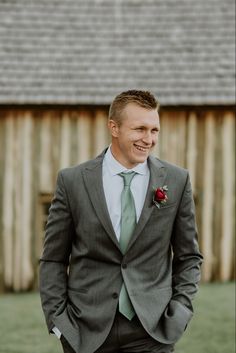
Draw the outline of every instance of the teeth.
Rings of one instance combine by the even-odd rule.
[[[146,152],[147,149],[141,147],[136,145],[136,148],[141,151]]]

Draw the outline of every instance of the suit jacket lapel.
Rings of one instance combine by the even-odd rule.
[[[90,200],[93,205],[95,211],[101,223],[115,245],[119,248],[119,243],[115,234],[109,214],[107,207],[103,186],[102,173],[102,162],[104,157],[105,151],[100,155],[83,171],[83,175],[84,181]]]
[[[148,160],[150,171],[150,177],[149,184],[142,212],[139,220],[134,231],[134,233],[132,237],[128,246],[127,251],[129,250],[136,240],[142,231],[151,215],[152,212],[155,206],[154,207],[153,200],[153,195],[155,190],[159,187],[165,186],[164,185],[164,184],[167,174],[167,170],[159,160],[151,156],[150,156]]]
[[[98,217],[101,223],[113,242],[120,250],[120,246],[114,231],[107,207],[105,196],[103,188],[102,173],[102,164],[104,156],[106,149],[102,154],[97,157],[83,172],[83,176],[85,185],[91,202]],[[155,189],[163,186],[166,178],[167,173],[166,169],[160,161],[154,157],[150,156],[148,160],[150,171],[150,177],[149,184],[142,212],[139,220],[137,224],[132,237],[128,246],[127,251],[129,250],[136,240],[142,231],[151,215],[154,207],[155,207],[152,200]]]

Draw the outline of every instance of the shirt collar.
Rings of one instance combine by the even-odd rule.
[[[133,171],[137,173],[143,175],[145,175],[149,172],[147,160],[145,162],[141,163],[138,164],[138,165],[131,169],[128,169],[121,164],[116,160],[112,154],[111,149],[111,145],[110,145],[104,157],[104,162],[107,168],[112,176],[116,175],[122,172],[128,172]]]

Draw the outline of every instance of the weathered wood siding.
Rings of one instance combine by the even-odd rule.
[[[36,285],[38,261],[42,245],[42,201],[53,193],[58,169],[84,162],[100,153],[110,140],[106,126],[107,116],[107,109],[97,109],[91,110],[85,109],[11,109],[0,109],[0,194],[1,198],[0,213],[0,289],[20,291],[30,289]],[[161,114],[161,131],[158,145],[155,149],[154,154],[169,161],[189,169],[194,193],[200,245],[205,258],[203,269],[203,281],[218,280],[225,281],[233,279],[234,248],[235,168],[235,117],[232,110],[174,110],[162,109]]]

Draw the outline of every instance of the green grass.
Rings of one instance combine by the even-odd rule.
[[[176,347],[176,353],[235,353],[235,347],[234,343],[235,321],[235,288],[233,283],[225,284],[209,284],[201,285],[197,298],[194,302],[195,314],[188,328],[183,337],[178,343]],[[49,336],[47,332],[42,312],[38,293],[31,293],[29,294],[13,294],[0,296],[0,353],[62,353],[59,340],[54,336]]]

